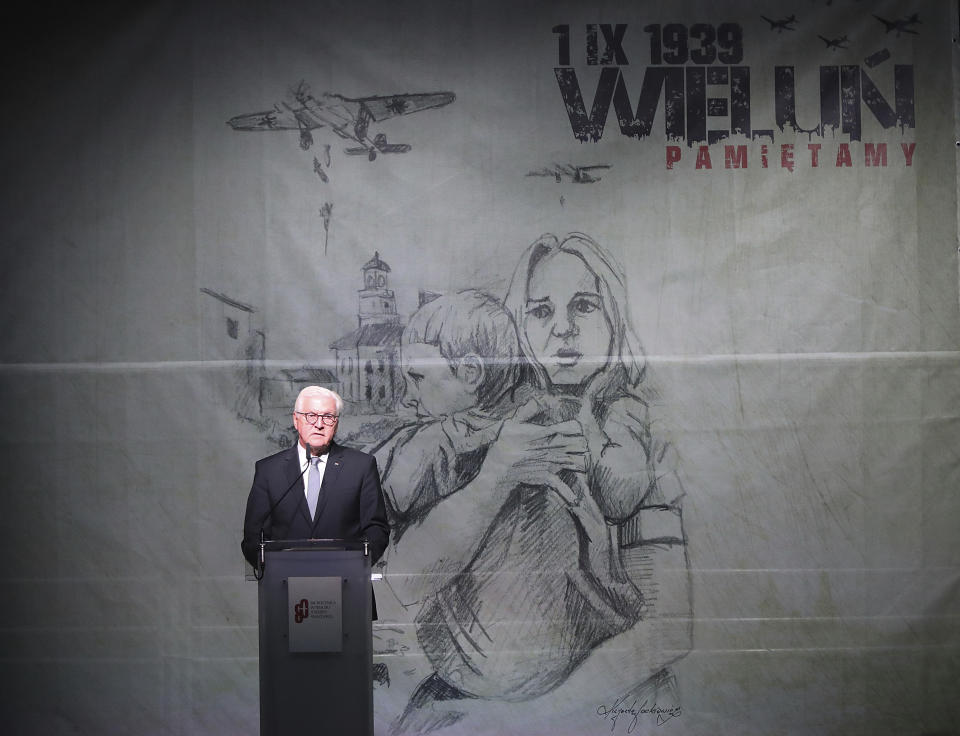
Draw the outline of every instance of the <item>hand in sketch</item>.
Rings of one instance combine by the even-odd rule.
[[[588,460],[588,471],[602,473],[604,480],[604,492],[599,500],[605,516],[612,520],[623,520],[630,516],[647,497],[652,487],[656,469],[664,462],[663,453],[657,454],[655,445],[662,450],[665,445],[664,441],[655,441],[652,435],[649,406],[641,397],[634,395],[607,396],[610,371],[600,371],[591,378],[586,387],[576,418],[582,427],[589,451]],[[649,471],[648,482],[637,486],[639,468],[645,468]],[[602,404],[602,426],[598,407]]]
[[[561,471],[586,472],[587,444],[580,425],[574,419],[545,426],[531,423],[531,419],[543,412],[543,405],[536,399],[531,399],[517,410],[513,417],[505,420],[496,441],[490,448],[484,466],[497,475],[496,484],[501,491],[509,491],[521,484],[548,487],[556,491],[566,503],[577,506],[584,493],[580,490],[576,490],[559,476]]]
[[[599,400],[611,382],[611,371],[606,370],[606,366],[603,366],[590,377],[583,388],[580,400],[580,404],[577,415],[577,420],[583,428],[586,436],[592,436],[596,433],[602,433],[596,413]]]

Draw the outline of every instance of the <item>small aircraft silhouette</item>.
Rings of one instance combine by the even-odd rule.
[[[849,39],[846,35],[839,38],[830,39],[818,34],[818,38],[824,41],[827,49],[848,49]]]
[[[572,183],[594,183],[600,181],[601,177],[592,175],[588,172],[594,170],[611,168],[610,165],[577,166],[570,164],[554,164],[552,168],[547,167],[536,171],[528,172],[526,176],[554,177],[557,183],[561,183],[563,177],[567,175]]]
[[[266,111],[242,114],[229,119],[227,123],[236,131],[299,130],[301,149],[308,150],[313,143],[312,130],[328,127],[339,137],[360,144],[343,149],[349,155],[366,155],[370,161],[375,160],[378,153],[405,153],[411,150],[411,145],[389,143],[385,134],[379,133],[372,138],[368,136],[370,122],[380,123],[390,118],[448,105],[456,99],[453,92],[416,93],[350,98],[325,91],[320,99],[311,94],[306,84],[301,81],[291,92],[289,97]]]
[[[895,30],[898,37],[903,33],[907,33],[915,35],[919,35],[918,31],[910,29],[909,26],[921,23],[918,12],[898,20],[890,21],[876,15],[872,16],[882,22],[886,28],[887,33]]]
[[[797,30],[791,26],[796,23],[797,19],[795,15],[791,15],[788,17],[776,20],[771,19],[765,16],[761,15],[761,18],[770,24],[770,30],[775,30],[779,33],[785,30],[793,31]]]

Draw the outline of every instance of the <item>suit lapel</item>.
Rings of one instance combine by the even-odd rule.
[[[320,491],[320,495],[314,524],[314,528],[321,517],[324,510],[328,504],[330,495],[336,487],[338,477],[342,469],[343,455],[342,447],[332,442],[327,456],[325,469]]]

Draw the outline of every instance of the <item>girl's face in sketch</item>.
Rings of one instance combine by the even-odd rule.
[[[582,383],[608,364],[612,348],[613,333],[596,277],[578,256],[560,251],[547,256],[537,263],[529,279],[523,324],[523,328],[534,353],[533,358],[545,369],[553,385],[568,386]]]

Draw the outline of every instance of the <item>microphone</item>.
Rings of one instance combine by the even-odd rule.
[[[254,576],[258,581],[262,579],[265,562],[265,550],[264,527],[266,522],[272,515],[277,506],[283,501],[291,490],[296,486],[310,466],[309,458],[313,455],[313,447],[309,444],[305,444],[308,462],[301,472],[273,504],[269,508],[260,521],[260,549],[259,564],[254,571]]]

